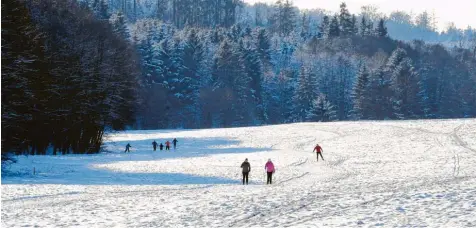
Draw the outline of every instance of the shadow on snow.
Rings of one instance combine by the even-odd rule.
[[[96,165],[132,161],[155,161],[179,158],[188,158],[208,156],[217,154],[244,153],[271,151],[272,148],[239,147],[240,141],[218,137],[210,138],[178,138],[177,149],[173,149],[173,144],[170,151],[161,150],[153,151],[151,142],[155,139],[159,144],[171,139],[159,138],[135,140],[131,139],[105,143],[106,153],[91,155],[27,156],[18,156],[18,164],[12,164],[10,172],[2,174],[2,184],[55,184],[78,185],[179,185],[188,184],[192,185],[199,184],[239,184],[241,180],[176,173],[138,173],[115,171],[104,169],[92,168]],[[124,153],[126,143],[132,144],[131,153]],[[242,160],[238,160],[237,167]],[[32,174],[35,167],[35,175]],[[180,165],[179,160],[176,165]]]

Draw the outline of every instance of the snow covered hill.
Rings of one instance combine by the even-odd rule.
[[[41,156],[19,157],[19,163],[11,166],[11,174],[3,173],[1,189],[2,209],[2,227],[38,226],[43,227],[215,227],[382,227],[407,226],[454,227],[476,227],[476,119],[461,120],[312,123],[307,123],[245,128],[197,130],[129,131],[108,136],[107,149],[112,152],[95,155]],[[269,157],[273,160],[277,169],[273,185],[265,185],[264,165]],[[163,142],[177,137],[177,150],[152,152],[152,141]],[[246,157],[251,163],[250,186],[241,185],[241,164]],[[316,162],[316,154],[311,152],[316,142],[323,147],[325,161]],[[131,154],[123,153],[126,143],[132,144]]]

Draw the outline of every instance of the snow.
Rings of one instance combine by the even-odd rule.
[[[108,135],[106,146],[111,153],[91,155],[43,156],[18,157],[18,164],[12,165],[10,172],[2,174],[1,196],[2,200],[2,227],[38,226],[43,227],[211,227],[404,227],[412,226],[447,227],[475,227],[476,221],[476,119],[459,120],[309,123],[243,128],[192,130],[131,131]],[[273,185],[265,185],[264,165],[268,158],[272,159],[277,169]],[[152,151],[152,141],[163,142],[178,138],[178,149],[169,151]],[[250,186],[241,185],[241,164],[247,157],[251,163]],[[315,154],[311,152],[316,142],[321,144],[325,161],[316,162]],[[126,143],[132,144],[131,153],[123,153]]]

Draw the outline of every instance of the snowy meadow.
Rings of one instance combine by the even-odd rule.
[[[3,172],[1,189],[2,227],[282,227],[415,227],[476,227],[476,119],[458,120],[304,123],[257,127],[196,130],[128,131],[108,135],[105,147],[108,152],[94,155],[41,156],[17,157],[18,163],[11,166],[8,172]],[[178,147],[169,151],[153,151],[151,143],[155,140],[159,143],[178,138]],[[264,164],[270,157],[277,168],[272,185],[266,185]],[[251,163],[250,184],[246,186],[241,185],[241,164],[246,157]],[[316,162],[316,154],[311,151],[317,142],[322,146],[325,161]],[[132,146],[130,153],[123,153],[127,142]]]

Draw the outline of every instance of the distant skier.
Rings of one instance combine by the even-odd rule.
[[[268,161],[265,165],[265,170],[267,173],[267,184],[272,184],[272,175],[275,171],[275,169],[274,165],[271,160],[272,159],[268,159]]]
[[[133,147],[128,143],[126,146],[125,152],[130,152],[130,147]]]
[[[159,147],[162,152],[164,145],[161,143],[160,143]]]
[[[323,150],[321,146],[318,144],[316,144],[315,149],[314,147],[313,152],[316,151],[317,158],[317,162],[318,162],[319,154],[324,162],[324,159],[322,155]]]
[[[158,144],[155,140],[152,142],[153,148],[153,150],[156,151],[156,149],[158,145]]]
[[[247,157],[244,162],[241,165],[243,177],[243,185],[245,185],[245,181],[246,181],[246,185],[248,185],[248,181],[249,173],[251,170],[250,162],[249,164]]]
[[[174,148],[175,150],[176,146],[176,145],[178,141],[175,137],[173,141],[172,140]]]
[[[166,147],[165,148],[166,150],[170,150],[170,142],[168,141],[166,141],[165,144]]]

